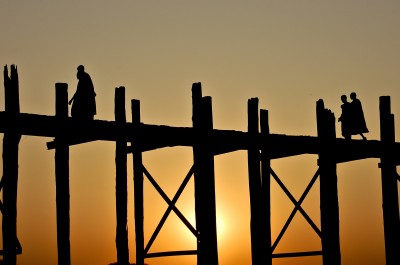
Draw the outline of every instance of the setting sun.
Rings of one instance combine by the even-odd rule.
[[[385,186],[386,147],[382,143],[382,128],[392,127],[396,151],[400,128],[400,1],[347,0],[327,1],[310,0],[264,1],[221,0],[217,1],[128,1],[117,3],[113,1],[2,1],[0,12],[0,65],[9,71],[4,73],[5,85],[12,65],[17,67],[19,92],[10,106],[10,93],[0,92],[0,126],[3,135],[0,188],[2,211],[2,240],[0,252],[15,255],[15,232],[18,238],[16,263],[20,265],[55,265],[60,257],[70,257],[70,265],[107,265],[123,258],[134,264],[141,258],[149,265],[196,265],[197,259],[195,200],[204,199],[206,206],[200,217],[206,226],[215,223],[218,265],[255,265],[252,255],[274,254],[271,265],[323,265],[322,245],[323,223],[320,190],[331,186],[331,209],[336,215],[328,220],[334,220],[335,253],[342,265],[379,265],[387,263],[390,235],[384,221],[388,197],[394,199],[399,186],[397,177]],[[269,208],[256,207],[259,211],[253,211],[249,187],[268,187],[268,179],[257,177],[262,165],[258,156],[265,143],[275,154],[269,163],[281,182],[270,176],[270,228],[272,254],[263,240],[258,240],[261,251],[252,249],[252,241],[260,230],[269,229],[262,224],[252,231],[251,222],[255,215]],[[343,95],[349,97],[354,92],[361,103],[367,128],[361,134],[342,134]],[[249,120],[248,105],[251,98],[258,98],[258,110],[268,110],[267,121],[257,125],[268,125],[272,138],[249,134]],[[88,82],[87,74],[91,79],[91,114],[82,121],[75,114],[77,98],[73,99],[82,78]],[[199,185],[204,193],[196,193],[193,173],[172,209],[168,210],[199,155],[202,173],[209,189],[215,182],[215,212],[212,192]],[[302,197],[314,175],[324,163],[318,152],[329,150],[327,157],[334,161],[328,171],[336,173],[323,180],[318,177],[306,196]],[[7,162],[8,147],[6,133],[18,141],[13,163]],[[319,150],[321,128],[329,127],[332,142]],[[329,126],[318,126],[317,103],[323,101],[324,122],[330,120]],[[146,258],[140,257],[144,249],[151,254],[172,251],[176,255]],[[10,168],[17,197],[7,193]],[[192,87],[201,84],[201,97],[193,98]],[[166,211],[168,215],[154,240],[149,244]],[[283,258],[282,254],[302,253],[301,257]],[[397,165],[392,164],[391,175],[397,176]],[[390,101],[383,104],[380,96],[391,96]],[[215,229],[207,239],[215,243]],[[187,227],[178,215],[182,215],[191,224]],[[251,186],[249,175],[255,176],[255,185]],[[384,191],[387,186],[391,186],[391,197]],[[134,172],[143,172],[143,187],[141,191],[141,175]],[[248,151],[253,148],[253,158],[249,160]],[[11,204],[18,212],[7,212]],[[338,180],[324,186],[326,180]],[[389,105],[390,112],[381,109]],[[268,201],[266,196],[257,203]]]

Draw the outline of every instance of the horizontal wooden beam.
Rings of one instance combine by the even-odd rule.
[[[161,125],[140,124],[139,133],[132,133],[138,128],[127,122],[122,128],[127,141],[131,143],[135,141],[133,135],[138,135],[139,142],[136,146],[140,146],[142,151],[147,151],[166,147],[183,146],[192,147],[199,138],[196,130],[190,127],[176,127]],[[78,144],[97,140],[104,141],[116,141],[117,137],[117,132],[121,126],[117,126],[115,121],[96,120],[85,122],[78,121],[68,117],[67,127],[70,145]],[[13,124],[22,135],[25,135],[54,138],[57,130],[57,122],[55,116],[50,116],[34,114],[20,113],[11,121],[5,112],[0,112],[0,133],[4,133],[9,124]],[[275,159],[304,154],[319,154],[319,141],[317,137],[313,136],[301,136],[278,134],[270,134],[269,145],[271,159]],[[382,143],[376,140],[348,140],[337,138],[332,151],[337,159],[337,163],[345,162],[368,158],[377,158],[381,157]],[[250,142],[249,134],[246,132],[230,130],[221,130],[213,129],[211,137],[211,143],[214,149],[214,154],[217,155],[240,150],[247,150]],[[394,143],[392,148],[394,157],[400,157],[400,143]],[[48,149],[54,149],[56,145],[56,141],[48,142]],[[259,133],[257,141],[260,148],[263,140]],[[400,164],[400,159],[398,159],[396,164]]]
[[[147,258],[152,258],[163,257],[174,256],[191,255],[195,255],[197,254],[197,250],[183,250],[181,251],[175,251],[163,252],[149,253],[144,256]]]
[[[323,254],[322,251],[309,251],[307,252],[302,252],[284,253],[272,254],[272,258],[284,258],[297,257],[314,256],[318,256]]]

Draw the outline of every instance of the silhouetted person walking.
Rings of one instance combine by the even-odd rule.
[[[340,123],[341,121],[341,126],[342,136],[346,139],[351,139],[351,115],[352,115],[351,111],[351,107],[350,102],[347,101],[347,97],[346,95],[342,95],[341,97],[341,101],[344,103],[341,106],[342,111],[341,115],[338,120]]]
[[[74,95],[69,102],[69,104],[72,104],[71,113],[71,117],[81,120],[93,120],[93,118],[96,113],[96,105],[95,98],[96,94],[94,90],[94,86],[92,81],[90,75],[84,71],[84,65],[79,65],[77,69],[77,73],[78,83],[76,91]]]
[[[359,134],[366,141],[366,137],[362,134],[364,133],[368,133],[369,131],[367,128],[362,107],[362,105],[355,92],[350,93],[350,99],[351,97],[352,101],[350,104],[350,108],[352,115],[352,123],[351,128],[352,126],[351,133],[352,135],[356,135]]]

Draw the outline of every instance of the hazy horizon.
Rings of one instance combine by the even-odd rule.
[[[316,100],[323,99],[326,107],[334,112],[336,119],[340,116],[341,95],[356,92],[362,103],[369,132],[366,138],[379,140],[379,96],[390,95],[396,130],[400,131],[400,54],[398,50],[400,46],[400,2],[389,0],[381,2],[360,0],[327,2],[322,1],[221,1],[185,2],[172,0],[167,2],[149,1],[127,1],[123,2],[93,1],[62,3],[47,1],[3,2],[0,11],[0,66],[16,64],[19,74],[21,112],[54,116],[55,82],[68,83],[69,99],[77,89],[76,69],[81,63],[92,78],[96,92],[97,114],[94,119],[114,120],[114,87],[125,86],[127,118],[130,122],[130,99],[140,99],[142,123],[192,127],[191,85],[196,82],[202,82],[203,95],[212,97],[214,128],[219,129],[247,131],[247,99],[259,97],[260,108],[269,110],[270,133],[316,136]],[[70,147],[71,253],[72,265],[109,264],[116,261],[115,234],[115,143],[97,141]],[[55,203],[54,152],[45,148],[48,138],[23,136],[19,145],[18,236],[24,252],[18,256],[18,265],[40,264],[52,265],[57,263]],[[384,248],[381,187],[379,159],[366,159],[337,165],[342,265],[384,264]],[[247,162],[247,153],[243,150],[215,157],[216,194],[219,259],[221,265],[251,264],[250,249],[250,223]],[[171,199],[193,162],[192,149],[187,147],[173,147],[144,153],[143,162]],[[317,168],[317,155],[304,155],[274,160],[271,166],[298,200]],[[276,252],[321,250],[320,240],[301,215],[297,213],[292,224],[278,246]],[[172,212],[151,251],[194,249],[197,241]],[[145,180],[145,239],[146,243],[168,205]],[[294,205],[272,180],[272,236],[274,241]],[[135,240],[133,210],[132,158],[128,155],[128,223],[130,262],[135,262]],[[319,227],[319,181],[301,205]],[[193,179],[176,205],[194,226]],[[149,265],[196,264],[196,256],[145,259]],[[273,265],[307,264],[312,265],[322,264],[322,257],[274,259]],[[4,110],[4,93],[0,93],[0,110]],[[341,138],[340,123],[336,122],[336,135]]]

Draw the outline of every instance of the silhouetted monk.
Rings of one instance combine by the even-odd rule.
[[[93,118],[96,113],[96,104],[95,100],[96,92],[95,94],[93,83],[89,74],[84,71],[84,65],[79,65],[77,69],[77,73],[78,83],[76,91],[74,95],[69,102],[69,104],[72,104],[71,113],[71,117],[82,120],[93,120]]]
[[[339,117],[338,121],[341,122],[341,126],[342,136],[346,139],[351,139],[351,106],[349,102],[347,101],[347,97],[346,95],[342,95],[341,97],[341,101],[344,103],[341,106],[342,112],[340,117]]]
[[[366,137],[362,134],[364,133],[368,133],[369,131],[367,128],[362,107],[362,105],[355,92],[350,93],[350,97],[352,100],[351,104],[350,102],[350,107],[352,119],[351,128],[351,135],[355,135],[359,134],[366,141]]]

